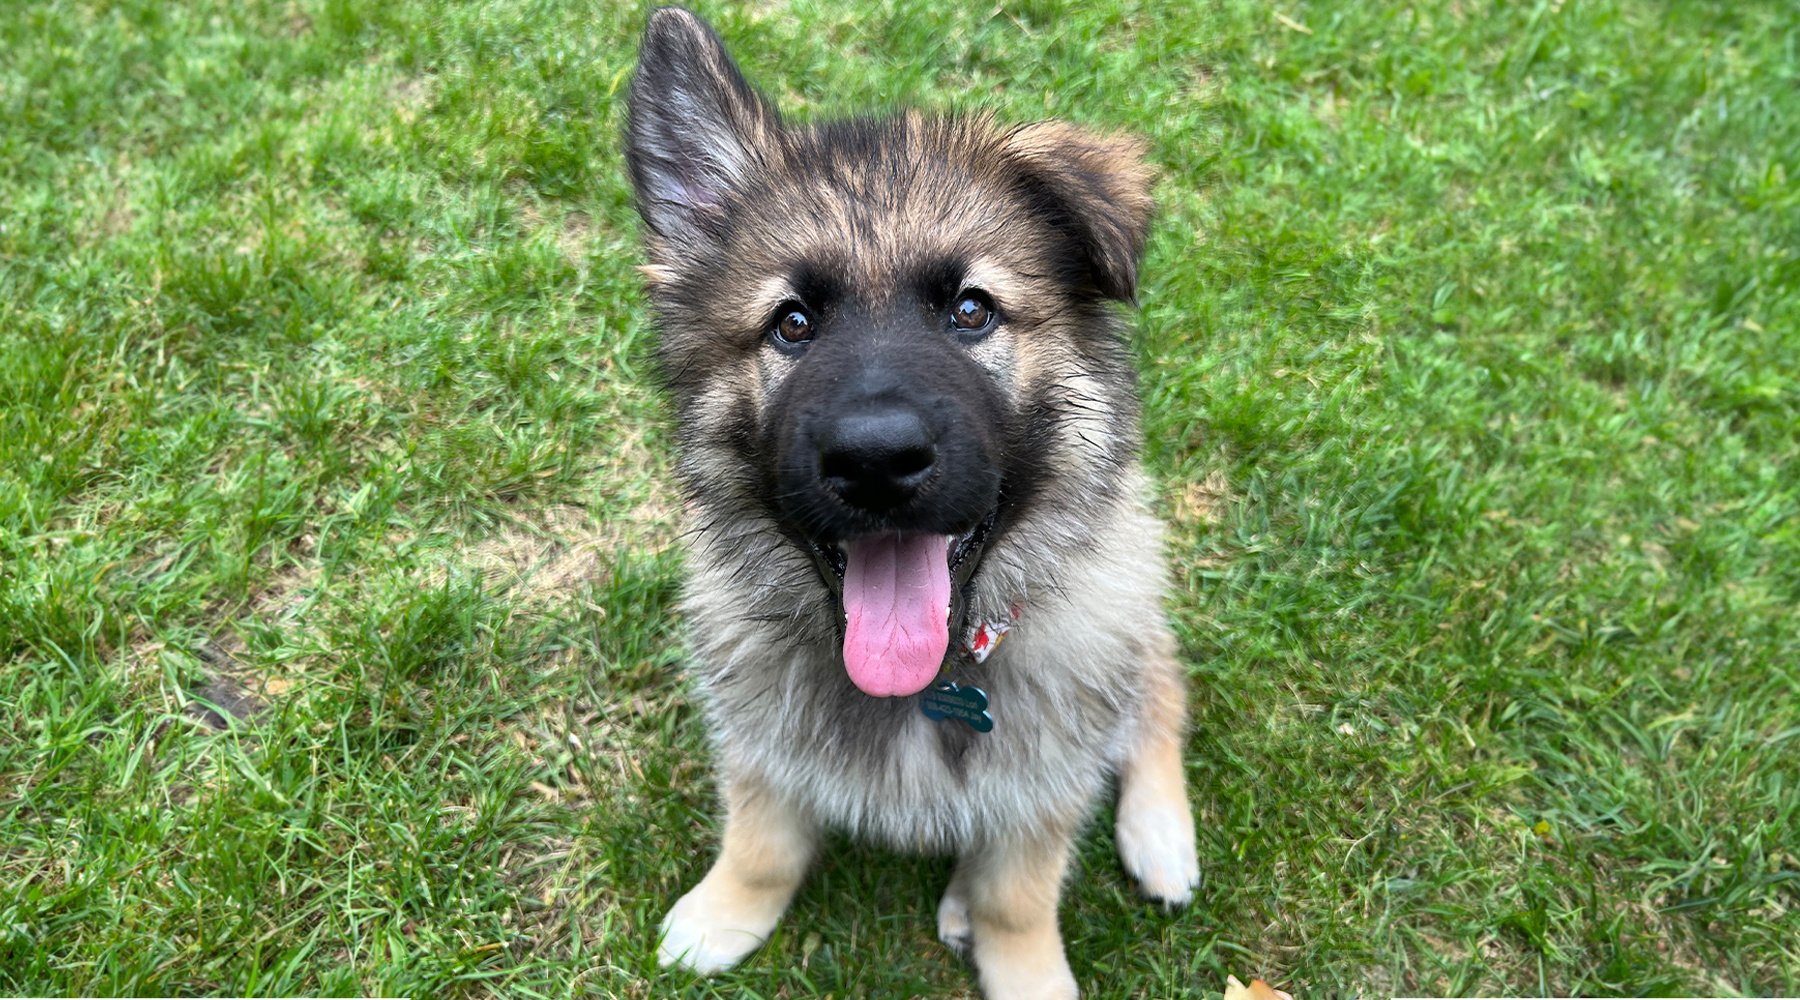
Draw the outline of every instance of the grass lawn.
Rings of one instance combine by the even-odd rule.
[[[11,0],[0,7],[0,993],[802,997],[973,995],[971,972],[934,941],[932,912],[949,864],[834,843],[774,940],[731,975],[701,982],[655,969],[655,921],[709,863],[718,829],[701,724],[680,675],[678,519],[617,133],[643,7],[600,0]],[[1169,605],[1195,685],[1190,765],[1206,883],[1194,907],[1169,916],[1136,900],[1102,821],[1088,833],[1061,914],[1076,977],[1093,998],[1216,996],[1229,972],[1313,997],[1390,994],[1796,994],[1800,981],[1800,19],[1782,0],[1372,4],[816,2],[705,6],[753,77],[800,119],[872,106],[986,107],[1015,120],[1057,115],[1148,135],[1163,177],[1137,327],[1149,444],[1179,581]]]

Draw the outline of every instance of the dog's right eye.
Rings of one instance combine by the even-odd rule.
[[[811,341],[814,336],[814,322],[810,314],[796,303],[786,303],[778,310],[777,317],[769,330],[769,337],[779,345],[791,347],[801,346]]]

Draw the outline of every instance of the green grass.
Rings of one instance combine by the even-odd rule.
[[[1196,685],[1190,761],[1207,883],[1192,909],[1167,916],[1135,900],[1102,821],[1087,836],[1062,912],[1074,970],[1090,997],[1198,997],[1258,974],[1299,995],[1793,993],[1800,991],[1800,21],[1785,2],[1335,3],[838,4],[707,5],[749,74],[802,118],[873,106],[986,107],[1012,119],[1060,116],[1149,135],[1162,176],[1137,338],[1146,374],[1148,458],[1175,526],[1172,613]],[[933,941],[931,912],[948,866],[836,843],[769,947],[713,983],[655,970],[654,921],[707,864],[718,833],[701,727],[679,674],[677,505],[668,488],[668,428],[646,370],[650,330],[616,135],[642,8],[594,2],[17,0],[0,16],[0,993],[814,996],[971,995],[970,972]]]

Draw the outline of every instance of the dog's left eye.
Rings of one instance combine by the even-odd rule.
[[[985,293],[971,290],[963,293],[952,308],[950,317],[952,326],[959,331],[971,333],[985,331],[995,320],[995,310],[992,302]]]

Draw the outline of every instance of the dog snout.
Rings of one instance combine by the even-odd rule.
[[[931,430],[920,414],[901,406],[886,406],[846,414],[828,425],[818,439],[820,476],[825,486],[853,507],[872,512],[889,511],[908,502],[926,484],[937,461],[937,449]]]

